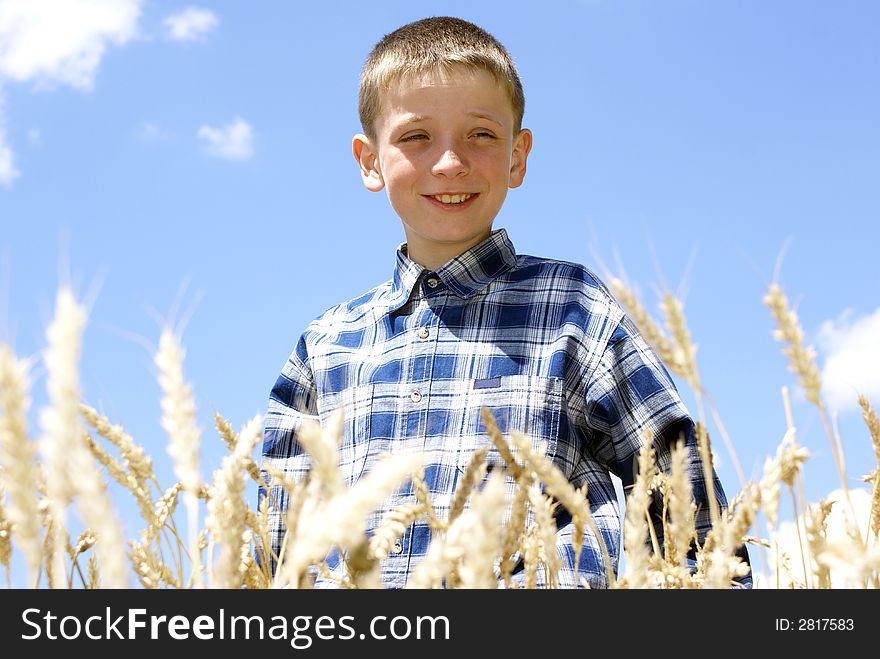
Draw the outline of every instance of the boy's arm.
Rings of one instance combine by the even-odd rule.
[[[711,514],[704,472],[697,448],[694,425],[665,366],[625,315],[613,333],[598,364],[589,377],[586,395],[586,422],[592,439],[590,451],[621,480],[627,498],[637,477],[638,455],[645,431],[653,434],[657,468],[668,474],[670,470],[671,449],[678,441],[684,441],[687,449],[688,473],[696,506],[695,526],[700,546],[712,525]],[[655,487],[648,512],[661,549],[663,545],[663,497]],[[727,509],[727,501],[719,479],[712,469],[715,498],[720,512]],[[688,564],[696,568],[696,553],[693,544],[688,554]],[[742,586],[751,587],[751,573],[737,580]],[[748,564],[748,554],[744,545],[735,552]]]
[[[273,483],[266,467],[270,465],[274,472],[282,472],[291,480],[298,481],[305,476],[309,468],[309,458],[296,439],[296,433],[307,419],[317,421],[317,394],[312,372],[309,366],[305,340],[303,336],[284,366],[270,393],[263,433],[261,476],[262,483]],[[259,504],[268,496],[270,561],[273,574],[286,530],[285,520],[289,494],[276,482],[267,489],[261,486],[258,495]]]

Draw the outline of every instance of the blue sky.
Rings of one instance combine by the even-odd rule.
[[[826,398],[838,412],[851,488],[876,464],[867,431],[854,404],[856,387],[880,407],[880,300],[876,291],[880,160],[880,42],[875,38],[880,10],[875,2],[590,0],[515,4],[504,2],[261,3],[110,0],[88,13],[83,0],[0,0],[0,335],[22,356],[39,355],[59,282],[68,280],[81,297],[96,289],[83,349],[82,385],[86,400],[125,427],[153,456],[163,485],[172,483],[151,352],[142,343],[158,344],[161,319],[185,317],[186,373],[195,390],[203,432],[202,477],[208,479],[226,450],[211,428],[214,409],[238,426],[265,409],[268,392],[304,326],[324,309],[388,279],[403,231],[385,196],[364,190],[350,152],[350,136],[360,131],[355,103],[360,65],[377,39],[405,22],[431,15],[454,15],[479,23],[507,46],[517,63],[526,91],[525,123],[535,135],[524,187],[512,191],[494,226],[507,228],[519,252],[580,262],[603,274],[602,262],[619,275],[621,264],[650,310],[659,316],[656,292],[664,286],[686,293],[686,311],[705,384],[717,404],[747,476],[756,478],[786,431],[780,386],[791,386],[799,441],[815,454],[805,467],[805,497],[813,502],[839,485],[827,438],[788,370],[761,300],[785,245],[781,281],[825,370]],[[739,490],[738,478],[716,432],[720,475],[730,496]],[[45,399],[41,365],[33,369],[33,418]]]

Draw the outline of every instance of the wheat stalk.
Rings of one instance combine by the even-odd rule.
[[[610,277],[609,284],[615,296],[622,305],[644,338],[654,347],[658,354],[674,373],[684,378],[688,377],[686,366],[680,359],[682,355],[674,349],[673,345],[660,326],[651,316],[644,307],[634,292],[620,278]]]
[[[657,321],[653,319],[630,288],[618,278],[611,278],[611,288],[643,338],[651,345],[668,368],[674,373],[685,380],[694,390],[697,400],[700,421],[703,421],[702,400],[704,396],[724,442],[727,451],[732,461],[741,485],[745,484],[745,477],[737,454],[712,398],[704,389],[700,380],[696,357],[697,347],[692,341],[686,325],[683,309],[683,303],[667,290],[661,298],[661,309],[664,313],[665,323],[673,338],[668,338]]]
[[[425,514],[425,505],[421,502],[415,503],[405,503],[392,510],[387,512],[369,540],[368,547],[370,558],[377,561],[385,559],[399,537],[401,537],[409,526]]]
[[[786,343],[783,353],[790,358],[789,368],[796,374],[808,400],[818,407],[822,408],[821,395],[821,379],[818,368],[815,362],[816,354],[814,347],[804,345],[804,333],[799,324],[797,313],[789,307],[789,301],[778,284],[774,282],[770,286],[764,298],[764,303],[769,309],[778,326],[773,335],[776,340]]]
[[[84,447],[78,447],[70,457],[70,466],[78,475],[76,481],[77,503],[84,521],[94,533],[97,539],[95,548],[96,558],[101,571],[104,588],[126,588],[128,584],[125,538],[122,525],[107,491],[106,485],[94,462]]]
[[[77,494],[77,506],[85,524],[93,530],[98,539],[96,554],[103,571],[103,580],[108,588],[121,588],[127,585],[124,535],[103,481],[83,441],[83,431],[79,422],[79,399],[78,367],[82,333],[86,323],[86,314],[69,289],[63,288],[58,293],[55,316],[47,331],[47,347],[44,353],[49,403],[42,411],[40,419],[44,434],[42,444],[48,471],[47,491],[50,510],[53,518],[53,542],[47,568],[57,586],[64,578],[63,554],[58,550],[67,543],[60,542],[66,526],[66,508],[72,497]]]
[[[532,481],[532,475],[524,473],[516,482],[511,509],[510,518],[504,529],[502,540],[501,562],[499,567],[505,587],[510,587],[512,580],[512,572],[521,542],[524,537],[525,527],[528,515],[529,499],[529,492]]]
[[[199,519],[198,492],[200,488],[199,465],[200,431],[197,424],[195,402],[191,386],[184,380],[183,365],[185,353],[174,333],[167,326],[161,333],[159,345],[155,358],[160,386],[163,394],[161,404],[162,414],[162,425],[169,437],[168,452],[173,461],[175,476],[182,486],[187,510],[189,554],[192,564],[192,581],[197,588],[202,586],[201,556],[198,547]]]
[[[695,392],[699,393],[701,389],[700,379],[696,357],[697,347],[693,342],[687,329],[683,309],[683,304],[672,293],[667,291],[663,295],[661,299],[661,307],[664,311],[666,324],[674,342],[674,360],[681,370],[685,379]]]
[[[653,479],[655,468],[653,442],[653,436],[649,433],[645,433],[638,457],[639,472],[626,500],[626,509],[624,519],[624,544],[627,560],[627,576],[624,582],[625,586],[632,588],[644,588],[650,585],[650,572],[651,554],[647,545],[647,527],[645,521],[651,501],[650,484]]]
[[[513,479],[515,480],[519,479],[523,467],[518,463],[511,451],[509,446],[496,422],[492,412],[488,407],[483,406],[481,409],[481,416],[486,428],[488,436],[495,446],[505,463]]]
[[[152,465],[152,460],[146,453],[143,447],[138,446],[121,425],[113,425],[107,418],[88,405],[82,404],[80,408],[81,417],[102,436],[118,448],[124,465],[123,478],[118,472],[110,474],[114,479],[131,492],[137,502],[144,520],[149,522],[152,511],[153,503],[151,495],[150,482],[157,482]],[[95,456],[110,471],[109,467],[92,447],[97,445],[92,442],[90,448]]]
[[[834,502],[827,502],[822,498],[818,503],[809,507],[805,516],[805,527],[807,538],[812,556],[817,557],[823,554],[827,547],[827,518],[831,511]],[[821,589],[831,589],[831,583],[830,570],[826,564],[817,561],[814,570],[817,580],[817,587]]]
[[[744,538],[753,524],[760,506],[760,488],[755,484],[747,483],[736,506],[728,509],[720,524],[713,526],[707,537],[702,568],[704,583],[703,588],[730,588],[736,577],[744,577],[750,568],[734,553],[743,543]]]
[[[872,485],[872,494],[870,510],[870,522],[869,527],[873,532],[876,540],[880,534],[880,419],[868,400],[861,394],[858,399],[865,421],[870,433],[875,454],[878,464],[869,479]]]
[[[43,433],[40,444],[47,473],[46,481],[48,509],[53,524],[47,531],[50,535],[45,545],[47,578],[53,587],[60,588],[66,583],[62,549],[67,545],[67,508],[75,492],[68,457],[75,453],[80,436],[78,413],[79,400],[78,367],[82,332],[86,322],[86,315],[68,288],[62,288],[57,293],[54,318],[47,330],[47,346],[42,357],[47,371],[46,384],[49,404],[40,411],[40,423]]]
[[[39,521],[41,517],[37,507],[37,492],[34,475],[37,469],[35,447],[28,439],[27,414],[30,403],[28,394],[29,386],[28,382],[29,362],[17,359],[8,346],[0,343],[0,464],[3,468],[0,478],[8,493],[7,514],[13,532],[26,561],[29,583],[36,583],[39,574],[42,557]]]
[[[208,515],[206,519],[206,526],[209,530],[213,541],[219,549],[218,559],[213,563],[212,581],[213,585],[220,588],[238,588],[241,584],[241,557],[247,505],[244,499],[246,479],[245,471],[247,462],[261,437],[262,427],[262,417],[257,415],[243,427],[234,446],[234,452],[224,458],[220,469],[215,471],[208,504]]]
[[[786,344],[782,351],[789,359],[789,369],[796,374],[808,400],[817,407],[824,428],[830,442],[838,473],[852,517],[852,522],[855,523],[855,510],[849,494],[842,453],[836,437],[829,423],[826,409],[821,397],[821,379],[816,360],[816,352],[814,348],[804,343],[804,333],[799,323],[797,314],[790,306],[787,298],[778,284],[773,282],[763,300],[777,323],[777,328],[773,334],[775,339]]]
[[[294,532],[297,542],[287,543],[282,565],[283,573],[280,579],[276,578],[276,585],[289,585],[297,588],[307,568],[323,558],[332,546],[356,546],[366,529],[366,516],[380,505],[407,478],[411,477],[421,466],[422,456],[410,454],[393,454],[379,461],[367,475],[351,487],[324,502],[309,496],[299,512],[296,528],[288,527],[288,533]]]
[[[0,565],[3,565],[6,577],[7,585],[11,586],[10,562],[12,553],[11,536],[11,521],[8,519],[4,503],[5,497],[5,493],[1,483],[0,486]]]
[[[498,585],[494,570],[494,560],[501,550],[502,533],[501,524],[506,508],[504,475],[496,471],[491,474],[482,490],[477,494],[471,508],[473,523],[468,530],[467,539],[460,538],[458,542],[465,542],[468,549],[463,558],[458,573],[461,588],[497,588]],[[555,543],[550,549],[555,555]],[[550,521],[554,529],[553,537],[555,540],[555,525]]]
[[[343,411],[340,407],[331,414],[323,426],[313,423],[304,423],[297,433],[297,440],[309,455],[310,461],[310,489],[316,497],[327,499],[337,496],[345,490],[345,479],[339,468],[339,457],[338,448],[343,435]]]
[[[481,447],[473,452],[470,458],[466,469],[461,477],[454,493],[447,522],[450,524],[464,511],[467,500],[471,493],[482,480],[486,472],[485,458],[489,451],[489,447]]]
[[[545,575],[544,582],[548,588],[558,588],[558,574],[561,567],[561,558],[556,551],[557,529],[553,513],[554,506],[549,498],[542,494],[538,485],[532,485],[528,491],[530,504],[534,514],[534,521],[533,526],[537,552],[537,561],[544,564]]]
[[[446,579],[449,586],[469,584],[497,588],[490,553],[501,548],[500,523],[505,503],[503,477],[497,473],[491,475],[482,491],[475,494],[472,506],[457,517],[450,525],[445,535],[434,537],[425,556],[415,567],[406,585],[410,589],[439,588]],[[490,523],[490,529],[480,529],[481,523]],[[466,565],[461,563],[473,552]]]
[[[606,578],[609,585],[613,584],[615,580],[613,566],[603,536],[594,523],[591,512],[585,484],[582,489],[577,489],[567,479],[553,462],[544,455],[533,450],[531,440],[517,431],[510,431],[510,438],[534,475],[535,479],[544,484],[548,492],[567,509],[572,516],[573,529],[572,534],[572,545],[575,556],[575,584],[577,580],[577,567],[579,567],[585,529],[590,528],[600,548],[606,571]]]
[[[689,479],[688,450],[683,442],[679,442],[671,449],[670,466],[670,475],[668,481],[667,496],[669,516],[668,531],[665,535],[664,547],[667,562],[684,567],[692,541],[696,538],[695,523],[696,504],[694,503],[691,484]]]
[[[214,415],[216,429],[230,452],[234,451],[238,436],[233,429],[232,424],[221,416],[217,411]],[[264,485],[260,477],[258,465],[251,456],[247,456],[244,462],[244,465],[250,478],[259,485]]]

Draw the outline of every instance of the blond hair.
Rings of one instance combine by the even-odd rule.
[[[386,35],[374,46],[363,67],[360,79],[358,108],[363,132],[372,140],[376,138],[375,123],[381,111],[382,93],[394,83],[406,78],[438,70],[447,72],[458,66],[473,70],[486,70],[506,87],[509,94],[514,115],[514,134],[518,134],[521,129],[525,103],[522,85],[512,59],[502,44],[482,28],[459,18],[447,17],[430,17],[407,24]]]

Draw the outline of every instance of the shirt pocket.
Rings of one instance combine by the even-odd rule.
[[[459,470],[464,472],[475,450],[485,446],[490,447],[486,460],[489,469],[507,466],[488,434],[481,412],[483,406],[489,409],[504,437],[508,440],[510,431],[518,431],[530,439],[533,449],[544,452],[549,459],[553,460],[557,452],[563,393],[562,380],[558,378],[521,375],[499,377],[499,383],[488,381],[489,386],[478,386],[479,382],[472,384],[465,396],[464,406],[466,427],[461,439],[457,462]]]
[[[330,418],[335,411],[341,408],[343,415],[343,432],[339,442],[339,468],[349,486],[358,480],[364,472],[370,450],[370,423],[374,384],[365,384],[351,387],[334,394],[324,394],[319,403],[319,418],[322,428],[326,428]]]

